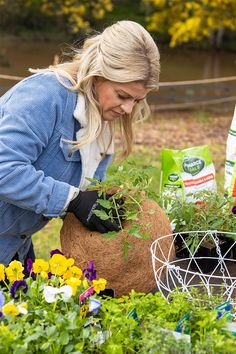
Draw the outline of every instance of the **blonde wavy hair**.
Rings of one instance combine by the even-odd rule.
[[[124,20],[116,23],[108,27],[101,33],[86,39],[82,48],[75,51],[72,61],[66,62],[50,66],[49,69],[55,72],[59,81],[61,81],[60,76],[66,76],[72,83],[70,90],[81,92],[85,96],[87,118],[88,122],[86,134],[82,140],[74,143],[75,150],[82,146],[91,142],[96,138],[101,136],[104,124],[100,112],[94,88],[94,78],[99,76],[111,81],[122,83],[133,82],[141,82],[146,89],[157,90],[158,88],[160,67],[160,57],[158,49],[150,34],[138,23]],[[119,120],[123,150],[123,156],[128,156],[132,150],[133,140],[134,140],[133,123],[146,118],[149,114],[149,108],[145,99],[136,103],[131,114],[127,114]],[[111,135],[111,141],[114,134],[114,122],[108,122]]]

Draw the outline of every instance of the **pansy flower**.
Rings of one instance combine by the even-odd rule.
[[[50,286],[45,286],[43,292],[46,302],[51,303],[55,302],[59,299],[61,299],[65,301],[68,301],[72,295],[72,287],[68,285],[65,285],[60,288],[58,288]]]
[[[80,279],[75,277],[72,277],[68,279],[65,282],[66,284],[71,286],[73,292],[72,295],[74,296],[76,293],[78,288],[81,284],[81,280]]]
[[[21,280],[23,279],[25,275],[23,273],[24,267],[23,269],[22,263],[16,260],[15,260],[11,262],[10,262],[9,266],[5,269],[6,274],[9,281],[12,282],[16,281],[17,280]]]
[[[17,306],[18,311],[19,309],[20,314],[27,314],[28,312],[28,304],[25,302],[22,303],[18,305]]]
[[[50,253],[51,257],[55,254],[59,254],[64,255],[59,249],[54,249],[56,250],[52,250]]]
[[[94,268],[94,261],[92,261],[94,260],[90,261],[89,266],[89,268],[84,269],[83,272],[84,275],[87,279],[91,281],[96,279],[96,270]]]
[[[16,305],[14,303],[10,302],[5,305],[4,305],[2,309],[3,315],[8,316],[16,316],[20,314],[20,312]]]
[[[86,289],[90,286],[89,285],[88,282],[86,278],[85,277],[82,281],[83,288]]]
[[[20,290],[24,293],[26,293],[28,289],[28,287],[27,283],[23,280],[16,280],[12,285],[10,288],[11,297],[14,299],[18,299],[19,297],[20,296],[16,293]]]
[[[49,261],[51,273],[54,275],[60,276],[64,274],[66,271],[68,267],[68,265],[66,257],[60,254],[54,254],[50,260]]]
[[[101,307],[101,302],[99,300],[94,298],[90,298],[89,301],[89,313],[93,314],[91,315],[96,315],[99,311]]]
[[[26,261],[26,269],[28,274],[32,276],[31,277],[35,280],[36,278],[36,274],[34,273],[32,267],[33,269],[33,260],[30,258],[29,257]]]
[[[49,277],[48,276],[49,273],[45,272],[46,271],[41,271],[40,275],[41,277],[42,278],[48,280]]]
[[[93,280],[93,286],[94,290],[97,294],[101,293],[99,292],[105,290],[105,289],[107,282],[104,278],[100,278],[97,280]]]
[[[47,272],[49,268],[49,263],[46,261],[42,259],[36,259],[34,262],[32,268],[33,266],[33,272],[36,274],[40,274],[42,272]]]
[[[76,266],[74,266],[70,267],[65,273],[64,272],[63,279],[68,279],[72,277],[78,278],[80,279],[83,273],[81,269],[80,268]]]
[[[4,281],[5,279],[5,270],[4,272],[5,268],[3,264],[0,264],[0,281]]]

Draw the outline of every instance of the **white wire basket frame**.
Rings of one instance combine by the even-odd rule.
[[[218,292],[224,297],[226,301],[232,300],[236,295],[236,259],[234,259],[234,250],[236,250],[236,233],[228,232],[223,232],[215,230],[209,230],[205,231],[186,231],[182,233],[175,233],[163,236],[155,240],[151,246],[152,261],[153,269],[157,287],[164,297],[168,300],[172,292],[177,290],[187,292],[191,298],[191,288],[196,287],[201,291],[206,292],[209,296]],[[199,251],[206,243],[211,244],[211,250],[214,249],[213,256],[202,256]],[[176,257],[172,258],[175,253],[177,240],[182,244],[182,249],[185,250],[186,255],[180,258]],[[189,237],[197,237],[198,242],[193,251],[186,241],[186,234]],[[163,241],[169,241],[170,246],[167,253],[163,251]],[[227,243],[227,248],[222,247],[222,241]]]

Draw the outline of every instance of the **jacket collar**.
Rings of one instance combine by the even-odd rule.
[[[76,133],[76,140],[78,141],[85,136],[88,124],[88,118],[87,120],[85,101],[84,97],[82,94],[78,94],[78,96],[76,106],[73,114],[75,119],[80,123],[80,128]],[[110,141],[111,135],[108,123],[104,121],[104,127],[102,131],[101,136],[95,139],[97,142],[100,148],[100,152],[103,154],[105,149],[108,145]],[[108,154],[113,154],[114,152],[114,138],[112,138],[112,141],[107,151],[105,152]]]

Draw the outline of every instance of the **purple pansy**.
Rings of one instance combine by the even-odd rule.
[[[21,288],[22,288],[21,290],[25,293],[27,292],[28,288],[28,287],[27,283],[23,280],[16,280],[10,288],[11,297],[14,299],[18,299],[19,297],[18,293],[17,295],[17,290]]]
[[[28,273],[28,275],[29,273],[34,280],[36,279],[36,274],[34,273],[32,267],[33,269],[33,260],[30,258],[29,257],[26,261],[26,269]]]
[[[94,261],[90,261],[89,266],[90,267],[85,269],[84,268],[83,273],[87,279],[91,281],[96,279],[96,270],[94,268]]]
[[[235,214],[236,214],[236,206],[233,206],[232,209],[232,213]]]
[[[64,255],[59,249],[54,249],[56,250],[52,250],[50,253],[51,257],[55,254],[59,254]]]

